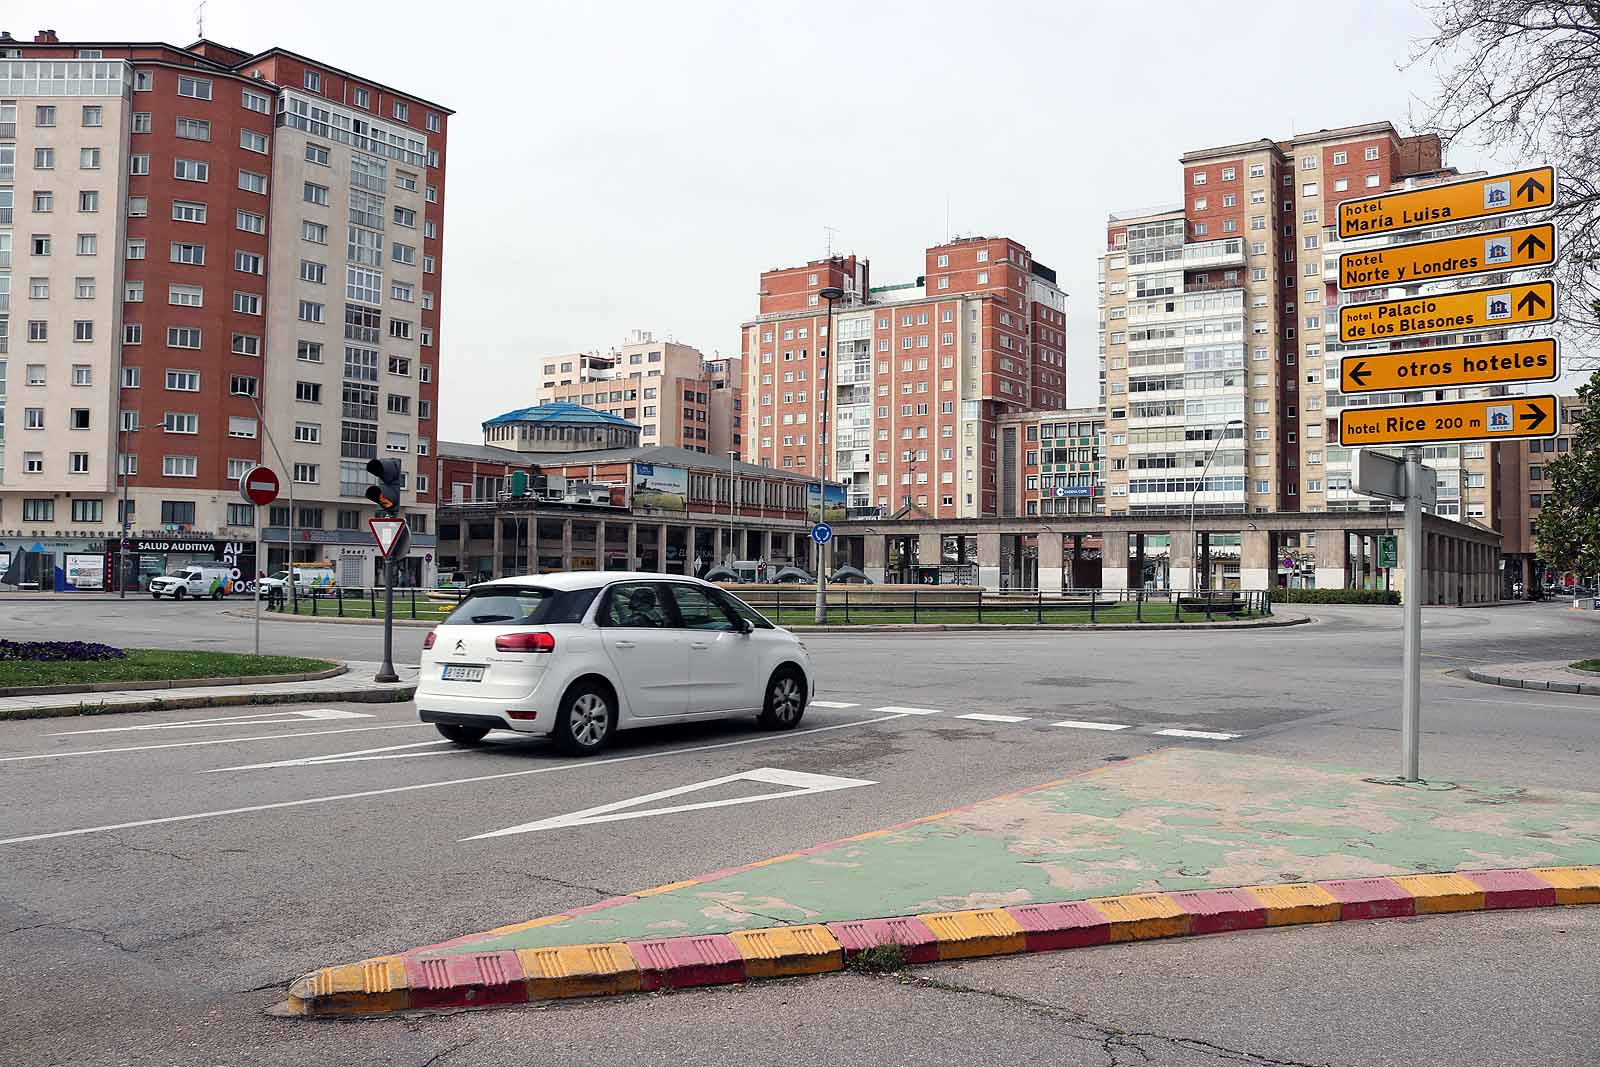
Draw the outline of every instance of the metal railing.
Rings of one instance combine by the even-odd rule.
[[[905,592],[883,590],[873,587],[836,584],[829,588],[829,621],[848,625],[908,623],[917,624],[961,624],[1174,623],[1185,624],[1271,616],[1272,608],[1268,592],[1259,590],[1147,590],[1066,589],[1058,593],[1033,588],[998,591],[930,586]],[[746,589],[735,585],[727,588],[780,625],[811,623],[814,612],[814,592],[807,587]]]

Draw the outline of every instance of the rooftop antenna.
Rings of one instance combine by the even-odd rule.
[[[195,9],[196,20],[197,24],[197,37],[203,39],[204,37],[204,8],[207,0],[202,0]]]
[[[826,253],[828,258],[832,258],[832,240],[838,228],[827,225],[823,225],[825,233],[826,243]]]

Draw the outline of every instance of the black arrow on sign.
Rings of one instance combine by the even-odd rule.
[[[1517,304],[1518,310],[1531,315],[1536,311],[1542,311],[1546,304],[1544,298],[1534,291],[1529,291]]]
[[[1542,253],[1547,247],[1544,241],[1535,233],[1529,233],[1517,246],[1519,252],[1523,253],[1527,258],[1532,259],[1536,252]]]
[[[1357,386],[1364,386],[1371,373],[1364,361],[1361,361],[1356,364],[1348,371],[1346,377]]]
[[[1526,410],[1519,416],[1526,424],[1526,428],[1530,430],[1537,429],[1547,417],[1547,413],[1537,405],[1529,404]]]
[[[1533,176],[1529,176],[1518,188],[1518,196],[1533,203],[1535,192],[1542,193],[1546,191],[1546,187]]]

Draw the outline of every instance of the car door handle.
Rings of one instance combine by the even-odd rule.
[[[705,642],[692,642],[690,646],[691,649],[700,650],[705,650],[709,648],[709,643]]]
[[[625,649],[630,649],[636,647],[633,641],[619,640],[614,642],[614,647]]]

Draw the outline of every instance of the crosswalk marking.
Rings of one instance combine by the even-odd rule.
[[[1232,733],[1200,731],[1180,729],[1163,729],[1153,732],[1158,736],[1164,736],[1195,739],[1214,740],[1222,741],[1234,739],[1241,735]]]
[[[1000,715],[980,713],[972,713],[955,716],[961,719],[1000,723],[1015,723],[1028,721],[1029,717],[1019,716]]]
[[[858,707],[858,703],[843,702],[820,700],[812,700],[809,706],[828,709],[848,709]]]
[[[1129,724],[1123,724],[1085,721],[1066,720],[1056,722],[1051,725],[1058,727],[1104,731],[1118,731],[1132,728]]]
[[[897,706],[880,706],[873,711],[889,714],[914,715],[935,715],[944,714],[943,710],[913,707]]]

